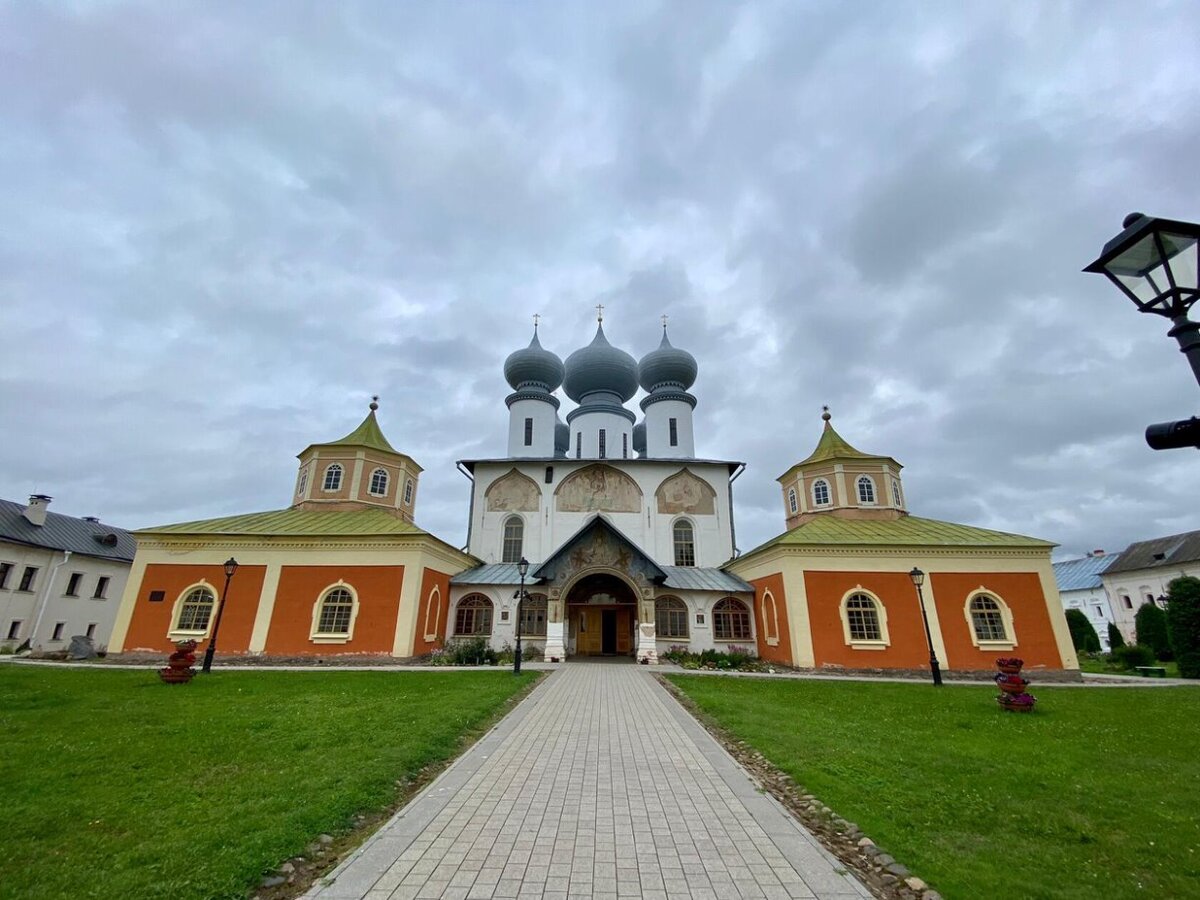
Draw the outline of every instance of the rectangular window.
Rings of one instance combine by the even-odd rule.
[[[59,622],[54,625],[51,640],[54,641],[61,641],[65,625],[63,622]]]
[[[20,627],[22,623],[20,620],[12,620],[7,634],[7,640],[16,640],[19,635]]]
[[[576,459],[581,458],[581,449],[582,433],[577,431],[576,436],[576,445],[575,449],[576,453]]]
[[[530,417],[524,418],[524,446],[532,446],[533,440],[533,430],[534,420]]]
[[[671,417],[673,418],[669,418],[669,444],[673,447],[678,446],[678,419]]]
[[[13,564],[5,562],[0,564],[0,589],[6,589],[13,569]]]
[[[546,484],[552,484],[554,471],[553,466],[546,466],[545,471],[544,480]]]
[[[628,458],[628,453],[629,449],[628,442],[628,433],[622,433],[622,457],[626,459]]]
[[[161,590],[154,590],[149,593],[148,602],[163,602],[165,598],[165,591]]]
[[[96,623],[89,623],[86,630],[85,634],[89,639],[94,638],[97,625]]]
[[[599,429],[598,444],[599,458],[603,459],[606,458],[606,429]]]
[[[38,567],[26,566],[21,578],[18,590],[27,592],[33,589]]]
[[[413,481],[410,479],[406,481],[404,493],[404,504],[408,505],[412,503],[413,495]]]
[[[96,587],[92,597],[94,599],[105,599],[110,580],[110,576],[100,576],[97,581]]]
[[[84,573],[75,572],[70,575],[64,596],[73,597],[78,596],[78,589]]]

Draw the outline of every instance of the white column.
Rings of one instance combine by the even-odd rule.
[[[562,621],[547,623],[546,643],[545,647],[544,660],[548,662],[564,660],[566,655],[564,636],[564,625]]]
[[[642,617],[637,629],[637,658],[640,663],[656,664],[658,660],[656,637],[656,624],[653,601],[644,601],[641,605]]]

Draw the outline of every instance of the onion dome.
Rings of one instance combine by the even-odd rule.
[[[632,446],[635,453],[642,454],[646,453],[646,425],[644,420],[635,425],[632,432]]]
[[[554,445],[555,455],[565,457],[570,447],[570,427],[565,423],[561,421],[556,421],[554,434],[555,436]]]
[[[670,387],[685,391],[694,383],[698,373],[698,364],[690,352],[671,346],[664,326],[662,340],[658,348],[644,356],[638,366],[639,380],[642,388],[649,393],[660,387]]]
[[[504,366],[504,376],[514,390],[525,388],[540,388],[551,393],[562,384],[564,373],[563,363],[557,355],[543,348],[539,343],[536,326],[533,337],[528,347],[514,352],[507,357]]]
[[[567,358],[563,385],[567,395],[578,403],[588,394],[606,392],[618,396],[623,404],[636,393],[638,385],[638,372],[637,363],[631,355],[609,344],[600,325],[591,344],[574,352]]]

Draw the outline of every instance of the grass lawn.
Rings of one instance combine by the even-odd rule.
[[[347,672],[216,672],[184,686],[163,686],[154,672],[36,667],[0,664],[0,833],[5,837],[0,862],[0,897],[242,898],[284,859],[300,854],[318,834],[346,832],[356,813],[383,810],[398,796],[396,782],[455,754],[465,736],[481,728],[536,674],[514,678],[511,673]]]
[[[1148,678],[1135,671],[1126,670],[1108,663],[1101,659],[1092,659],[1080,653],[1079,662],[1081,671],[1088,673],[1118,675],[1144,679]],[[1167,678],[1179,678],[1180,674],[1177,663],[1173,661],[1156,661],[1153,665],[1165,668]]]
[[[749,744],[949,898],[1121,898],[1200,897],[1200,688],[1032,688],[1040,703],[1033,714],[1004,713],[995,706],[992,686],[973,687],[742,679],[677,675],[671,679],[726,731]]]

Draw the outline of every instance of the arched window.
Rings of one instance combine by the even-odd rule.
[[[547,633],[547,597],[542,594],[528,594],[521,604],[520,627],[522,637],[545,637]]]
[[[663,597],[655,599],[655,613],[656,639],[678,639],[687,640],[689,636],[688,609],[684,601],[675,597]]]
[[[440,622],[441,600],[440,588],[435,586],[428,597],[425,621],[425,641],[433,641],[437,639]]]
[[[761,607],[763,626],[763,637],[769,645],[776,646],[779,642],[779,634],[778,611],[775,599],[771,591],[768,589],[762,594]]]
[[[745,604],[734,598],[728,597],[716,602],[713,611],[713,627],[715,640],[731,641],[736,640],[751,640],[750,613]]]
[[[303,495],[307,486],[308,476],[308,469],[306,468],[301,470],[298,479],[298,483],[296,492],[297,496]]]
[[[862,593],[854,593],[847,598],[844,605],[845,617],[850,641],[880,641],[884,639],[879,613],[879,609],[874,598]]]
[[[349,635],[354,602],[352,594],[345,587],[337,587],[327,591],[320,601],[316,633],[324,635]]]
[[[894,479],[891,483],[893,501],[893,505],[898,508],[902,508],[902,502],[899,482]]]
[[[326,468],[324,481],[323,490],[328,491],[336,491],[340,489],[342,480],[343,469],[340,464],[334,463]]]
[[[376,468],[372,473],[369,490],[372,495],[381,497],[386,496],[388,489],[389,477],[387,471],[382,468]]]
[[[492,622],[493,604],[489,599],[481,595],[473,594],[462,599],[458,605],[455,618],[455,636],[483,636],[490,635],[492,630]]]
[[[788,501],[791,514],[796,514],[798,511],[798,506],[797,495],[795,489],[791,488],[788,493]]]
[[[523,543],[523,521],[520,516],[514,515],[508,518],[504,524],[502,556],[502,563],[518,563],[522,557]]]
[[[403,502],[406,506],[412,503],[414,486],[412,479],[408,479],[405,485]]]
[[[875,487],[873,481],[869,476],[864,475],[857,478],[857,486],[858,496],[860,504],[873,504],[876,502],[875,495]]]
[[[816,506],[826,506],[830,505],[830,491],[828,482],[823,479],[817,479],[812,486],[813,499]]]
[[[209,589],[205,587],[196,587],[189,592],[181,602],[174,631],[203,633],[207,631],[215,606],[216,601],[215,594]]]
[[[681,519],[676,522],[673,528],[674,558],[674,565],[691,567],[696,565],[694,531],[692,524],[688,521]]]
[[[996,598],[987,594],[977,594],[969,601],[969,613],[976,640],[980,642],[1009,642],[1010,638],[1006,626],[1003,608]]]

